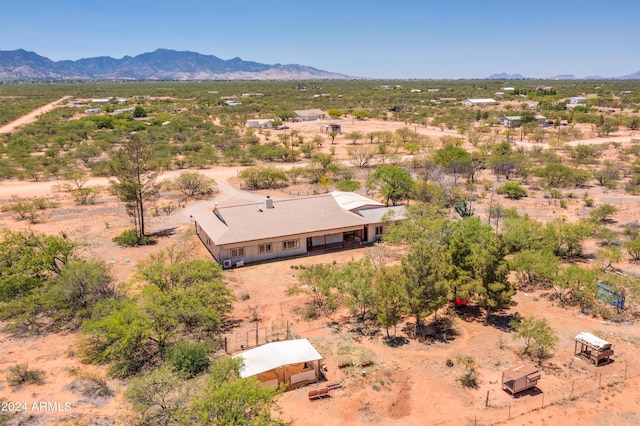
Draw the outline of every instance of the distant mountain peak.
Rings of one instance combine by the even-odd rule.
[[[499,73],[490,75],[487,79],[506,80],[526,79],[520,74],[510,74],[506,73],[502,72],[504,73]]]
[[[307,66],[294,64],[286,65],[272,65],[249,61],[245,61],[238,57],[226,61],[213,55],[205,55],[195,52],[159,48],[151,52],[143,53],[133,57],[125,55],[121,60],[106,56],[54,62],[33,52],[28,52],[22,49],[11,51],[0,51],[0,81],[34,80],[38,81],[67,80],[116,80],[120,79],[149,80],[271,80],[353,79],[357,77],[322,70]]]

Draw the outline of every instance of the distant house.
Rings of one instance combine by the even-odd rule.
[[[515,88],[511,87],[502,87],[501,86],[500,91],[504,92],[511,91],[515,91]]]
[[[420,93],[423,91],[419,89],[413,89],[409,91],[411,92],[409,93]]]
[[[252,97],[261,97],[265,96],[264,93],[244,93],[240,96],[243,98]]]
[[[126,109],[117,109],[113,111],[113,114],[117,115],[125,113],[133,113],[135,109],[133,108],[128,108]]]
[[[272,129],[273,127],[273,120],[271,119],[250,119],[246,121],[246,126],[249,128]]]
[[[570,104],[585,104],[588,102],[588,98],[584,97],[571,97],[569,98],[568,99]]]
[[[509,128],[515,128],[520,126],[522,118],[521,116],[504,116],[499,119],[500,123]],[[541,115],[536,115],[535,118],[536,122],[541,125],[547,121],[546,117]]]
[[[243,104],[240,102],[234,101],[228,100],[230,101],[226,101],[221,105],[225,106],[229,106],[231,107],[234,106],[238,106]]]
[[[431,93],[435,93],[439,91],[439,89],[435,88],[432,88],[428,89],[428,92]]]
[[[110,99],[106,98],[102,98],[100,99],[92,99],[91,101],[92,103],[101,104],[105,104],[110,102]]]
[[[90,115],[99,114],[101,111],[101,109],[97,108],[91,108],[93,109],[88,109],[84,111],[85,113]]]
[[[469,99],[465,100],[463,104],[466,106],[483,106],[494,105],[498,103],[495,99],[491,98],[481,98],[477,99]]]
[[[351,192],[334,191],[323,195],[290,199],[274,200],[268,196],[263,203],[221,207],[206,211],[196,213],[192,217],[197,235],[215,259],[226,268],[241,266],[248,263],[307,254],[320,250],[357,247],[379,240],[384,233],[388,221],[403,220],[406,214],[406,206],[396,206],[388,207],[381,203]]]
[[[440,97],[439,100],[442,103],[456,103],[458,102],[457,98]]]
[[[319,109],[311,109],[307,110],[298,110],[294,111],[297,121],[313,121],[326,118],[326,112]]]

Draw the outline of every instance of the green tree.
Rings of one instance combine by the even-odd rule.
[[[170,349],[168,361],[178,373],[189,379],[195,377],[208,369],[211,363],[209,356],[211,349],[205,343],[194,343],[184,340],[178,340]]]
[[[129,381],[124,397],[133,407],[139,416],[139,425],[159,425],[163,426],[184,424],[185,416],[185,407],[190,395],[190,389],[185,381],[166,367],[162,367],[134,378]]]
[[[215,179],[207,177],[207,176],[197,172],[184,172],[175,178],[170,180],[167,185],[169,189],[177,191],[187,198],[194,198],[202,196],[208,196],[217,191]]]
[[[84,319],[89,318],[96,304],[107,299],[120,297],[120,293],[112,275],[110,267],[103,260],[88,260],[80,259],[69,262],[51,285],[46,288],[40,295],[42,305],[50,312],[56,323],[68,327],[75,328],[81,325],[72,323],[74,319]]]
[[[382,197],[385,199],[387,204],[391,201],[392,205],[397,205],[400,200],[404,198],[408,198],[412,193],[415,186],[415,182],[409,173],[397,166],[391,165],[383,165],[377,167],[375,171],[368,177],[367,184],[367,188],[372,189],[378,188]]]
[[[525,346],[523,352],[524,355],[529,355],[531,350],[535,351],[535,356],[538,358],[539,362],[548,355],[549,352],[553,350],[558,339],[547,320],[543,318],[539,319],[534,317],[525,317],[518,321],[513,320],[510,324],[516,332],[516,336],[524,341]]]
[[[471,293],[475,295],[479,305],[486,309],[485,323],[489,320],[492,310],[499,309],[509,305],[516,288],[508,281],[509,268],[505,257],[506,251],[504,245],[499,237],[489,225],[483,225],[478,217],[469,217],[456,222],[456,228],[449,243],[453,268],[454,283],[464,283],[467,288],[472,287]]]
[[[456,184],[458,179],[462,176],[471,176],[473,172],[472,157],[470,153],[464,149],[451,143],[447,143],[444,147],[434,152],[433,162],[443,168],[445,172],[452,175],[454,179],[454,184]]]
[[[345,139],[346,138],[352,141],[353,144],[356,144],[359,139],[363,139],[364,137],[362,133],[358,131],[353,131],[345,135]]]
[[[636,237],[628,241],[624,244],[624,247],[627,252],[632,258],[634,260],[640,260],[640,237],[636,236]]]
[[[372,262],[367,256],[358,261],[351,261],[335,272],[335,279],[347,306],[353,315],[358,315],[360,321],[364,321],[369,310],[373,308],[374,304],[374,290],[372,284],[375,273],[375,269]]]
[[[0,242],[0,250],[2,254],[0,258],[0,302],[7,302],[29,296],[31,292],[54,279],[74,257],[78,244],[68,239],[64,233],[59,236],[40,234],[30,231],[18,231],[14,232],[6,228],[2,232],[2,238]],[[1,313],[0,317],[5,317]]]
[[[334,310],[337,306],[337,302],[336,283],[334,279],[334,268],[330,265],[324,265],[320,264],[307,267],[298,275],[299,283],[290,287],[286,293],[291,296],[303,292],[310,296],[312,301],[313,306],[320,310]]]
[[[212,366],[211,373],[200,392],[192,397],[187,405],[190,407],[191,417],[196,419],[201,424],[226,426],[227,425],[263,425],[284,424],[272,415],[275,403],[275,397],[280,391],[264,385],[254,377],[246,378],[241,378],[239,372],[243,360],[236,358],[220,358]]]
[[[510,262],[511,270],[515,271],[519,288],[523,289],[529,287],[535,288],[539,286],[543,288],[550,286],[558,271],[560,261],[557,256],[550,252],[545,250],[538,250],[526,249],[514,254]]]
[[[400,265],[379,268],[374,284],[374,297],[377,314],[377,318],[380,323],[386,330],[387,339],[391,338],[389,328],[394,327],[394,339],[396,336],[396,327],[400,320],[405,309],[406,297],[405,286],[403,282],[404,278]]]
[[[407,305],[411,313],[415,318],[415,332],[421,327],[421,318],[435,312],[446,304],[448,287],[448,282],[450,271],[448,266],[452,263],[446,246],[425,239],[421,239],[411,244],[409,251],[402,259],[402,271],[406,278],[401,281],[406,285],[405,290],[407,297]]]
[[[540,234],[541,236],[540,247],[544,248],[551,251],[557,256],[563,258],[571,258],[581,256],[583,251],[583,242],[592,235],[595,228],[593,224],[585,220],[581,220],[575,223],[566,222],[560,219],[557,219],[552,222],[547,223],[542,229]]]
[[[556,298],[557,298],[562,306],[568,303],[575,303],[594,296],[597,284],[597,277],[595,273],[592,269],[583,268],[577,265],[572,264],[558,272],[554,278],[552,288]]]
[[[614,206],[610,204],[602,204],[602,205],[593,210],[589,214],[590,218],[595,222],[607,222],[611,221],[611,217],[617,213],[618,209]]]
[[[158,186],[156,182],[159,172],[158,166],[154,163],[151,145],[146,139],[139,134],[135,134],[127,139],[121,149],[116,152],[111,162],[111,170],[116,179],[111,181],[111,187],[120,200],[125,203],[127,214],[132,218],[136,235],[140,239],[146,236],[145,221],[145,212],[148,202],[154,199],[158,192]]]

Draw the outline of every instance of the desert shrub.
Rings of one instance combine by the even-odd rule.
[[[470,356],[458,356],[458,363],[465,367],[465,371],[464,373],[459,379],[461,383],[464,387],[474,388],[478,387],[479,370],[478,372],[476,360]]]
[[[527,192],[521,185],[516,182],[506,182],[496,190],[498,194],[505,194],[508,198],[515,199],[519,199],[527,196]]]
[[[15,387],[25,384],[42,384],[44,381],[45,372],[43,370],[33,369],[29,369],[27,364],[18,364],[9,368],[9,373],[7,377],[7,381],[10,386]]]
[[[90,187],[86,188],[79,188],[72,191],[71,195],[75,203],[82,205],[95,204],[98,196],[103,189],[100,187]]]
[[[182,340],[174,345],[170,350],[169,361],[176,371],[190,378],[194,377],[207,370],[211,363],[208,355],[209,351],[207,345],[200,343],[192,343]]]
[[[136,231],[132,229],[127,229],[117,236],[112,240],[122,246],[131,246],[131,247],[150,244],[149,237],[145,236],[138,237]]]
[[[75,369],[70,372],[75,376],[76,376],[79,383],[82,388],[82,395],[86,397],[97,398],[104,398],[113,396],[114,394],[113,390],[108,385],[106,380],[95,373],[84,370]]]
[[[344,180],[338,181],[335,185],[336,189],[340,191],[351,192],[355,191],[361,187],[360,183],[356,181],[350,179],[346,179]]]

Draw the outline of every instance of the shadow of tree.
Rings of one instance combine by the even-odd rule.
[[[409,339],[403,336],[394,336],[392,337],[385,337],[384,336],[383,341],[387,346],[396,348],[405,345],[409,343]]]

